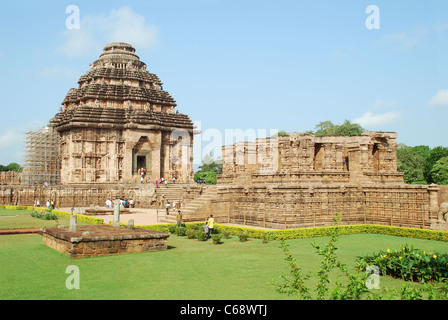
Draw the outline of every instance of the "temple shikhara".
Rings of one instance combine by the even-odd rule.
[[[86,73],[80,77],[77,88],[70,89],[63,100],[61,109],[49,122],[47,127],[27,134],[25,168],[21,176],[0,174],[0,204],[28,205],[49,199],[63,207],[103,206],[107,199],[132,199],[138,208],[163,208],[167,202],[182,201],[183,221],[202,221],[212,213],[217,222],[281,229],[332,225],[336,213],[342,213],[342,224],[378,224],[431,229],[447,229],[447,216],[443,210],[448,200],[448,187],[433,185],[406,185],[403,180],[403,174],[397,171],[397,134],[392,132],[366,132],[359,136],[330,136],[318,137],[310,133],[293,133],[282,136],[239,142],[222,148],[223,172],[218,178],[218,184],[211,186],[199,185],[193,181],[193,140],[196,132],[192,120],[186,115],[178,112],[176,102],[164,88],[157,75],[149,72],[130,44],[116,42],[105,45],[103,52]],[[173,182],[166,188],[156,188],[154,182],[162,178]],[[174,222],[175,215],[162,217],[169,222]]]
[[[163,84],[156,74],[148,72],[146,64],[139,59],[131,45],[123,43],[111,43],[106,45],[99,59],[92,63],[90,68],[78,81],[79,87],[69,91],[62,103],[63,108],[48,124],[60,134],[61,184],[98,183],[119,183],[130,182],[140,177],[139,172],[142,168],[146,171],[145,178],[149,177],[153,181],[162,177],[169,179],[175,177],[180,181],[191,182],[193,177],[192,158],[193,134],[193,124],[189,117],[176,111],[176,102],[167,91],[163,91]]]

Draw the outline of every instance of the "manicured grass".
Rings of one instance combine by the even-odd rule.
[[[53,227],[59,225],[69,225],[69,219],[64,217],[58,217],[58,220],[45,220],[33,217],[31,217],[31,210],[12,210],[0,208],[0,229],[9,229],[28,228],[32,228]],[[84,224],[84,223],[78,220],[78,224]]]
[[[0,208],[0,217],[5,216],[10,216],[25,215],[29,215],[30,213],[30,211],[28,210],[12,210],[8,209]]]
[[[214,245],[211,240],[204,242],[171,235],[168,240],[169,249],[165,251],[76,259],[72,259],[42,244],[42,237],[38,235],[6,235],[0,238],[0,299],[132,299],[195,300],[199,299],[258,300],[290,299],[294,298],[276,292],[274,283],[280,283],[280,275],[289,273],[279,241],[271,241],[265,244],[260,240],[252,239],[247,242],[239,242],[237,238],[223,239],[224,244]],[[398,249],[405,244],[413,245],[418,248],[443,252],[448,252],[448,243],[380,235],[358,234],[337,237],[337,256],[353,269],[356,256],[368,254],[384,249]],[[329,237],[324,238],[287,240],[291,252],[305,272],[315,272],[321,262],[310,242],[328,243]],[[67,290],[65,283],[68,276],[65,271],[69,265],[78,265],[80,272],[80,289]],[[403,282],[399,280],[381,277],[381,287],[399,287]],[[316,281],[313,277],[310,281],[311,289]]]

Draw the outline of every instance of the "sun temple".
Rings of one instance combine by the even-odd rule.
[[[80,77],[77,88],[70,89],[63,100],[61,109],[50,121],[45,129],[28,133],[26,167],[21,176],[0,174],[0,205],[33,205],[38,199],[42,203],[49,199],[63,207],[104,206],[106,199],[132,199],[137,208],[163,208],[168,201],[182,201],[183,221],[202,221],[212,213],[217,222],[280,229],[331,225],[336,214],[342,213],[342,224],[380,224],[431,229],[448,229],[448,192],[448,187],[433,185],[409,185],[404,183],[403,174],[397,171],[397,134],[392,132],[365,132],[359,136],[316,136],[310,133],[293,133],[281,136],[245,141],[222,147],[223,172],[215,186],[197,185],[193,180],[193,140],[195,128],[189,116],[178,112],[176,101],[163,88],[163,84],[156,74],[147,71],[147,65],[136,55],[134,47],[125,43],[115,42],[105,45],[103,52],[86,73]],[[153,183],[162,178],[177,181],[167,188],[156,188]],[[166,215],[165,221],[174,222],[174,215]]]
[[[162,177],[167,178],[176,177],[177,181],[190,182],[193,176],[192,157],[193,135],[193,124],[189,117],[176,111],[176,102],[167,91],[163,90],[163,84],[156,74],[146,71],[146,65],[135,53],[135,48],[128,44],[115,42],[105,46],[104,51],[96,61],[91,64],[89,69],[78,81],[79,86],[70,90],[63,101],[61,110],[48,124],[60,134],[61,184],[95,183],[118,183],[129,182],[139,178],[141,169],[146,171],[145,179],[149,178],[153,181]]]

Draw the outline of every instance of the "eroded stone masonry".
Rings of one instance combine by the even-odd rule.
[[[222,149],[223,173],[218,179],[218,186],[199,186],[193,182],[192,152],[194,127],[189,117],[176,111],[176,102],[163,87],[159,78],[146,70],[146,64],[141,61],[130,44],[112,43],[105,46],[102,54],[79,80],[78,87],[69,91],[62,103],[62,108],[49,123],[48,130],[56,132],[60,139],[56,148],[60,163],[60,183],[46,186],[28,171],[26,180],[16,176],[0,175],[0,204],[31,205],[38,199],[42,202],[51,200],[63,207],[104,206],[106,199],[133,199],[138,207],[162,207],[169,197],[181,201],[184,221],[203,220],[212,213],[218,222],[277,228],[287,228],[331,225],[337,213],[342,213],[342,224],[358,224],[371,223],[422,228],[447,229],[448,194],[446,186],[408,185],[403,182],[403,175],[397,171],[397,133],[381,132],[368,132],[356,137],[335,136],[317,137],[309,133],[297,133],[249,142],[240,142]],[[176,184],[156,191],[154,182],[162,177],[171,180],[176,177]],[[142,167],[146,171],[145,180],[150,179],[152,183],[140,183]]]

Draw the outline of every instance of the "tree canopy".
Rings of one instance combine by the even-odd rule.
[[[222,160],[216,160],[210,155],[205,155],[202,164],[194,174],[194,181],[204,180],[206,184],[217,184],[217,174],[222,174],[222,170],[223,168],[222,164]]]
[[[366,130],[360,126],[360,125],[356,123],[352,123],[348,120],[345,120],[343,124],[339,125],[334,125],[331,121],[327,121],[321,122],[315,126],[315,130],[314,135],[317,136],[342,135],[343,136],[359,136]]]
[[[8,171],[21,172],[22,168],[19,164],[15,163],[11,163],[6,166],[0,164],[0,171]]]
[[[439,146],[432,149],[428,146],[421,145],[421,146],[410,147],[403,144],[399,144],[397,150],[397,170],[404,173],[404,182],[411,184],[429,184],[433,183],[442,184],[448,184],[447,170],[448,166],[448,148]]]

